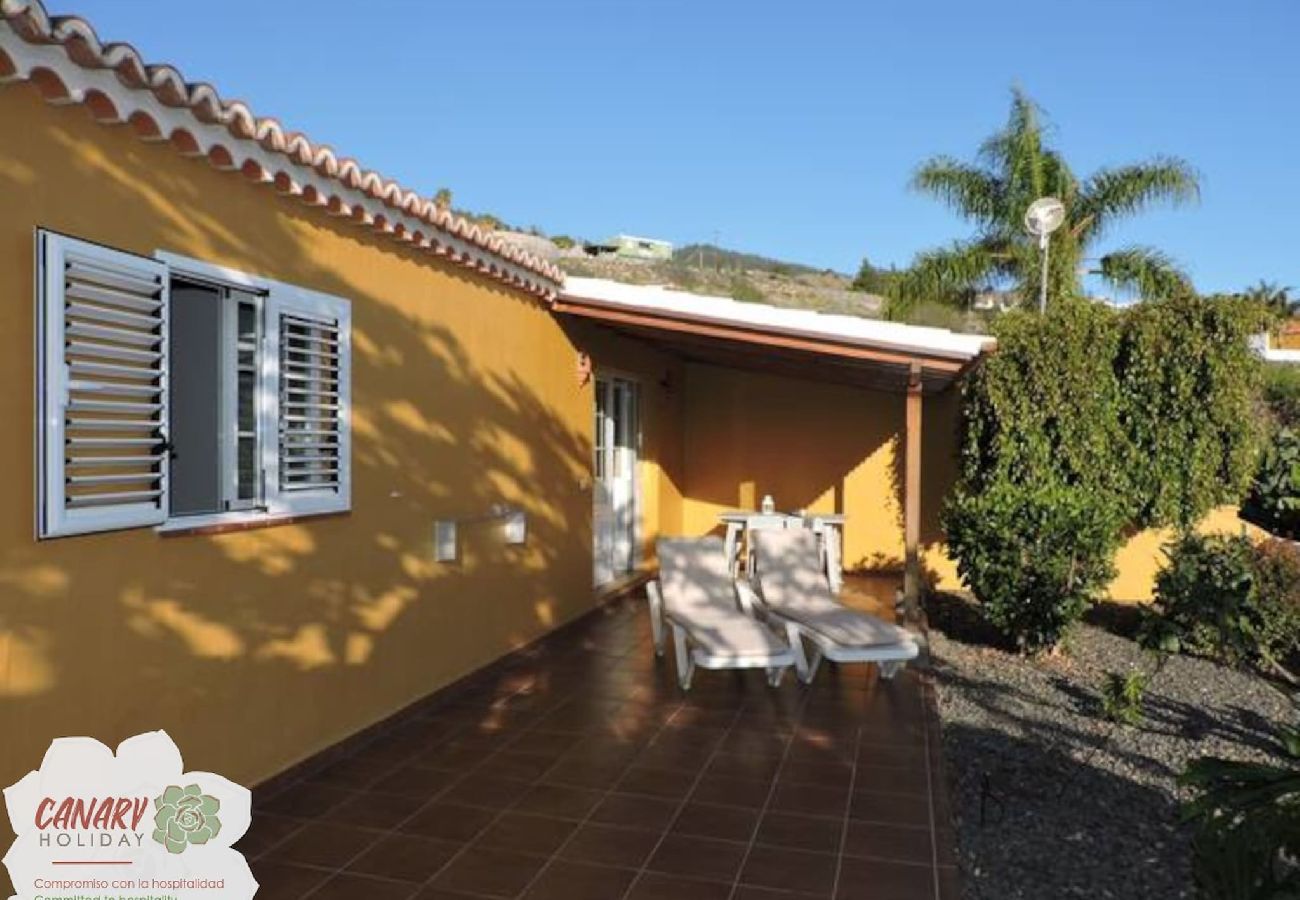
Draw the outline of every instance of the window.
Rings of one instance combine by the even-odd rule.
[[[342,299],[164,254],[153,260],[43,231],[38,233],[38,388],[40,395],[38,537],[47,537],[150,525],[184,526],[224,521],[342,511],[350,507],[350,305]]]

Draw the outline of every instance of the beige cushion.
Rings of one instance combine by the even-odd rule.
[[[788,646],[762,624],[746,616],[738,607],[735,587],[729,572],[722,539],[716,536],[697,539],[662,539],[658,540],[659,581],[666,614],[686,629],[693,641],[711,655],[728,656],[765,656],[788,651]]]
[[[837,644],[848,647],[863,647],[911,643],[911,638],[905,630],[869,614],[846,607],[833,596],[824,570],[816,533],[806,529],[788,529],[777,531],[758,531],[752,536],[759,587],[763,600],[774,612],[807,626]]]

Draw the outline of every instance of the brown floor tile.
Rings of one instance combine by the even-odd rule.
[[[735,778],[718,775],[707,774],[699,783],[692,795],[692,800],[728,805],[761,808],[767,801],[771,788],[771,782],[767,780],[759,780]]]
[[[776,810],[807,815],[837,817],[843,816],[849,797],[847,790],[804,784],[787,783],[782,780],[778,784],[772,798],[771,807]]]
[[[626,900],[728,900],[731,892],[731,884],[678,877],[645,871],[639,878],[626,896]]]
[[[837,866],[837,856],[830,854],[812,853],[803,851],[772,847],[756,847],[744,864],[739,879],[743,883],[782,890],[799,891],[829,898],[834,886]]]
[[[416,795],[422,796],[426,800],[443,791],[460,777],[457,771],[410,765],[406,765],[391,772],[374,783],[369,789],[374,792],[398,793],[405,796]]]
[[[328,812],[322,818],[326,821],[352,826],[390,830],[413,815],[430,801],[420,793],[406,794],[367,792],[358,795]]]
[[[617,785],[617,790],[622,793],[642,794],[676,800],[682,799],[694,784],[695,776],[691,773],[677,770],[642,767],[633,767],[627,771]]]
[[[433,839],[401,834],[393,834],[384,838],[350,863],[346,868],[351,872],[417,883],[423,883],[443,867],[462,845]]]
[[[341,873],[332,877],[310,895],[313,900],[355,900],[360,897],[369,900],[406,900],[414,895],[419,889],[419,885],[414,883],[387,880],[346,873]]]
[[[731,897],[731,900],[824,900],[820,895],[815,895],[761,887],[750,885],[738,885],[735,892]]]
[[[259,886],[257,893],[258,900],[299,900],[306,893],[324,882],[331,874],[327,870],[308,868],[281,862],[259,860],[249,863],[252,873]]]
[[[895,861],[929,864],[934,860],[930,829],[904,826],[893,823],[888,824],[854,820],[850,820],[844,850],[847,855]]]
[[[455,784],[439,797],[441,801],[499,809],[505,809],[511,806],[531,788],[531,782],[517,779],[513,779],[484,774],[473,774]]]
[[[399,827],[403,832],[458,842],[468,842],[477,836],[498,815],[497,811],[435,801],[424,808],[411,819]]]
[[[853,819],[918,827],[930,827],[930,811],[928,802],[923,798],[910,795],[883,793],[859,792],[852,796],[849,814]]]
[[[591,814],[591,820],[600,823],[655,830],[663,830],[670,824],[677,811],[679,804],[675,801],[636,795],[608,794]]]
[[[475,846],[489,847],[541,855],[550,855],[561,846],[577,826],[573,821],[513,812],[507,812],[490,825],[475,841]]]
[[[661,832],[588,822],[579,828],[560,852],[561,857],[580,861],[635,868],[642,866],[660,840]]]
[[[546,784],[539,784],[517,794],[517,801],[513,807],[515,811],[579,820],[584,819],[601,800],[600,792],[579,788]]]
[[[811,688],[787,680],[777,691],[767,688],[759,672],[706,673],[687,696],[675,686],[671,662],[653,658],[643,598],[616,602],[433,697],[373,741],[264,802],[259,794],[253,830],[242,842],[263,885],[259,898],[341,897],[481,900],[485,898],[598,900],[827,900],[840,867],[839,898],[957,900],[952,828],[939,828],[936,848],[929,847],[931,766],[936,774],[934,815],[946,817],[939,728],[926,687],[913,669],[888,684],[869,666],[827,666]]]
[[[929,779],[924,769],[858,764],[854,780],[854,792],[888,792],[924,795],[929,791]]]
[[[524,895],[525,900],[616,900],[621,897],[637,875],[636,870],[597,866],[562,860],[554,860],[536,879]]]
[[[275,857],[281,861],[311,865],[332,869],[341,868],[382,836],[381,832],[324,822],[313,822],[306,825],[276,848]]]
[[[626,764],[592,763],[576,759],[562,760],[546,773],[543,781],[550,784],[557,784],[605,791],[617,784],[627,770]]]
[[[843,830],[843,821],[835,818],[812,817],[769,810],[763,818],[755,841],[761,845],[816,852],[838,853]]]
[[[486,761],[475,770],[475,774],[529,781],[533,781],[541,777],[548,770],[554,766],[558,756],[548,753],[541,754],[506,750],[499,752]]]
[[[274,847],[303,826],[304,821],[265,813],[260,813],[253,816],[249,829],[234,846],[248,859],[255,859]]]
[[[692,801],[682,809],[672,827],[672,833],[705,837],[747,843],[752,836],[758,821],[759,812],[751,809],[708,804]]]
[[[647,864],[647,868],[662,873],[708,880],[727,881],[734,879],[747,849],[744,844],[671,834],[666,836]]]
[[[317,782],[301,782],[270,798],[258,811],[306,819],[320,816],[354,796],[353,791]]]
[[[853,778],[853,767],[846,764],[816,764],[801,762],[789,762],[781,769],[780,778],[781,782],[814,785],[848,792]]]
[[[502,850],[471,847],[451,861],[432,882],[432,886],[444,889],[500,897],[514,897],[524,889],[547,861],[541,857],[524,855]]]
[[[835,900],[930,900],[935,894],[935,871],[932,867],[893,862],[844,857],[841,862],[841,868]]]

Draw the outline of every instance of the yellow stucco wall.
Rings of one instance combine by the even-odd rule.
[[[0,529],[0,783],[8,784],[36,763],[51,737],[84,733],[112,743],[144,729],[165,728],[178,740],[189,765],[255,783],[591,607],[590,471],[591,391],[574,378],[575,348],[540,302],[407,249],[160,145],[142,143],[125,128],[101,127],[80,107],[50,108],[26,85],[0,91],[0,333],[7,338],[0,359],[0,471],[4,471]],[[37,225],[144,254],[164,249],[351,299],[354,319],[354,405],[353,510],[347,516],[222,536],[160,537],[150,530],[33,541],[33,230]],[[481,515],[500,500],[520,503],[530,513],[528,546],[508,549],[484,525],[467,527],[461,564],[436,564],[429,553],[435,518]]]

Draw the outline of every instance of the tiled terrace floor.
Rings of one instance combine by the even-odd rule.
[[[435,696],[378,737],[318,773],[259,800],[252,830],[241,843],[262,886],[258,898],[456,900],[521,897],[530,900],[938,900],[957,896],[949,816],[938,769],[938,735],[922,676],[910,668],[888,684],[865,666],[824,667],[810,690],[788,675],[779,689],[767,688],[760,673],[698,671],[689,696],[676,689],[671,659],[654,658],[641,597],[621,600]]]

